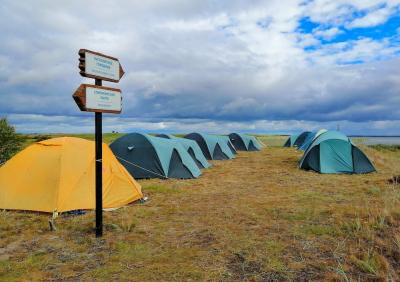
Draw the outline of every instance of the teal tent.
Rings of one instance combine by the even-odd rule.
[[[298,148],[302,146],[302,145],[309,136],[312,135],[312,132],[308,131],[305,131],[298,135],[298,136],[295,141],[293,145],[293,147],[297,147]]]
[[[299,167],[303,169],[316,171],[322,173],[337,173],[335,174],[344,173],[367,173],[375,171],[375,168],[365,154],[358,148],[354,145],[348,137],[341,133],[336,131],[326,131],[315,138],[306,151],[300,161]]]
[[[232,159],[236,156],[234,155],[226,142],[214,135],[205,134],[197,133],[189,133],[184,138],[190,139],[196,141],[203,153],[207,160],[223,160]]]
[[[236,150],[247,151],[257,151],[261,150],[262,146],[254,136],[238,133],[233,133],[229,134],[229,137]]]
[[[196,178],[201,175],[201,171],[184,147],[177,142],[167,139],[153,136],[146,134],[133,133],[122,136],[116,140],[109,146],[117,158],[126,169],[131,173],[134,178],[177,178],[181,179]]]
[[[225,142],[229,148],[231,150],[232,154],[237,154],[236,148],[235,148],[230,139],[229,136],[221,135],[214,135],[217,137],[222,141],[220,142]]]
[[[300,147],[298,147],[299,150],[306,151],[307,149],[314,140],[316,138],[323,133],[327,131],[326,129],[321,129],[321,130],[313,132],[307,136],[303,143]]]
[[[207,160],[204,155],[202,151],[196,141],[184,138],[180,138],[169,134],[158,134],[157,137],[160,137],[169,139],[177,142],[181,144],[187,151],[194,160],[200,169],[205,168],[209,168],[211,165]]]
[[[294,134],[290,136],[287,140],[284,145],[284,147],[293,147],[296,140],[299,135],[300,134]]]

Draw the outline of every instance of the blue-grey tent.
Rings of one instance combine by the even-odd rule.
[[[194,160],[200,169],[205,168],[209,168],[211,165],[207,160],[204,155],[202,151],[196,141],[184,138],[180,138],[169,134],[158,134],[157,137],[160,137],[169,139],[175,141],[179,143],[186,149],[189,154]]]
[[[296,140],[299,135],[300,134],[294,134],[290,136],[287,140],[284,145],[284,147],[293,147]]]
[[[229,137],[236,150],[247,151],[257,151],[261,150],[262,146],[254,136],[238,133],[233,133],[229,134]]]
[[[197,133],[189,133],[184,138],[190,139],[196,141],[203,153],[207,160],[224,160],[236,158],[229,147],[226,142],[214,135],[205,134]]]
[[[363,152],[353,144],[349,138],[340,132],[334,131],[326,131],[315,138],[306,151],[300,161],[300,168],[308,170],[313,170],[322,173],[333,173],[337,174],[342,173],[346,173],[350,174],[355,173],[367,173],[375,171],[375,169],[371,162]]]
[[[110,146],[111,149],[117,158],[135,178],[177,178],[181,179],[196,178],[202,174],[195,162],[183,146],[176,142],[168,139],[153,136],[146,134],[132,133],[123,136],[115,140]]]

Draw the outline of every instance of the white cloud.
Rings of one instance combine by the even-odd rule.
[[[301,33],[297,35],[298,41],[297,43],[299,47],[303,48],[313,46],[318,46],[318,48],[321,44],[321,42],[317,39],[316,39],[314,35],[310,34]]]
[[[222,27],[230,24],[230,21],[226,14],[220,14],[213,17],[209,18],[190,20],[184,20],[184,19],[168,21],[159,25],[160,28],[165,28],[169,29],[173,31],[212,31],[219,27]]]
[[[336,27],[331,27],[333,28],[323,29],[316,29],[313,31],[314,35],[321,38],[326,39],[328,40],[333,38],[342,33],[343,33],[343,31]]]
[[[355,62],[361,63],[370,62],[375,60],[379,60],[393,58],[398,51],[400,51],[400,46],[392,46],[391,42],[386,39],[380,40],[375,40],[368,38],[361,38],[361,39],[344,42],[334,43],[322,46],[320,49],[312,53],[314,62],[320,65],[347,64]]]
[[[395,10],[391,7],[387,7],[379,9],[378,9],[367,13],[364,17],[358,18],[357,18],[351,22],[347,25],[348,28],[371,27],[384,23],[394,11]]]
[[[309,2],[306,6],[307,11],[312,21],[320,23],[331,24],[337,26],[346,24],[350,27],[361,27],[374,26],[385,21],[392,13],[396,12],[400,3],[400,0],[391,0],[387,1],[377,0],[338,0],[334,1],[326,0],[315,0]],[[361,18],[355,18],[355,12],[363,12],[367,15]]]

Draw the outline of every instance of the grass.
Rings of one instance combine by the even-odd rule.
[[[51,138],[61,137],[68,136],[73,137],[82,138],[95,141],[95,137],[94,134],[49,134],[45,135],[41,134],[29,134],[31,135],[26,135],[26,140],[25,144],[26,146],[31,144],[34,142],[36,142],[44,140]],[[104,134],[103,135],[103,142],[109,144],[116,139],[125,134],[119,133],[106,133]]]
[[[82,216],[61,216],[56,219],[57,232],[50,232],[48,226],[49,214],[25,212],[0,211],[0,281],[43,280],[95,280],[99,281],[122,280],[151,281],[291,281],[382,281],[389,280],[396,281],[400,279],[400,185],[390,184],[387,180],[400,172],[400,151],[389,148],[362,147],[377,167],[378,173],[363,175],[325,175],[299,170],[296,165],[301,153],[291,148],[280,148],[286,138],[279,136],[259,136],[263,143],[270,145],[260,152],[240,152],[235,160],[213,162],[213,168],[206,170],[200,178],[195,180],[140,180],[145,195],[149,197],[149,201],[143,204],[138,203],[104,214],[105,234],[101,240],[93,237],[94,217],[93,210]],[[106,142],[110,142],[119,135],[105,135]],[[91,135],[76,135],[91,139]]]
[[[378,144],[380,145],[372,145],[369,147],[376,149],[374,150],[383,151],[390,151],[395,152],[400,150],[400,145],[384,145]]]

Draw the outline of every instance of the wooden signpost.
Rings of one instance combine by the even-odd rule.
[[[81,111],[94,112],[101,110],[102,113],[114,113],[119,114],[122,109],[122,101],[121,90],[113,88],[93,85],[85,84],[81,84],[79,88],[74,92],[73,97],[78,106]]]
[[[79,64],[80,73],[82,76],[95,79],[95,85],[81,84],[77,90],[73,93],[73,98],[81,111],[95,112],[95,144],[96,174],[95,180],[96,192],[96,237],[101,237],[103,233],[102,202],[102,117],[102,113],[113,113],[117,114],[121,113],[122,107],[122,101],[121,90],[102,86],[102,80],[118,83],[124,73],[118,59],[107,55],[85,49],[80,49],[78,53],[80,57]]]
[[[113,57],[96,52],[85,49],[80,49],[78,53],[80,57],[79,60],[79,64],[80,74],[85,77],[103,80],[114,82],[118,83],[124,74],[124,71],[121,66],[118,59]]]

